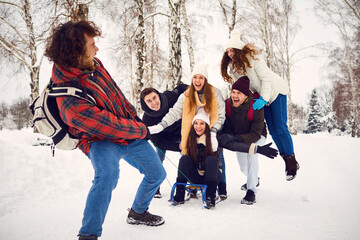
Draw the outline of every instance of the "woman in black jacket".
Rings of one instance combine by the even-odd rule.
[[[177,180],[177,183],[185,183],[189,182],[195,184],[207,184],[206,197],[206,204],[208,208],[213,208],[215,205],[216,188],[222,177],[221,174],[219,163],[216,152],[213,151],[211,143],[210,127],[209,126],[210,122],[209,117],[201,107],[193,119],[192,123],[192,127],[189,134],[187,144],[187,154],[182,156],[179,161],[179,168]],[[175,205],[182,204],[185,202],[185,185],[177,185],[176,190],[176,194],[174,197],[174,201]]]

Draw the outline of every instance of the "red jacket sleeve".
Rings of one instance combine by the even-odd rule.
[[[112,140],[119,139],[143,139],[147,134],[147,129],[144,124],[133,119],[129,119],[122,117],[116,116],[112,113],[106,110],[102,110],[96,106],[92,105],[86,101],[73,97],[58,97],[57,102],[62,120],[69,126],[78,130],[99,138]]]

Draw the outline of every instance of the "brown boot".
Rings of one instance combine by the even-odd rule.
[[[294,153],[293,154],[289,156],[285,156],[285,154],[281,154],[281,155],[285,162],[286,167],[285,170],[286,176],[286,180],[289,181],[293,180],[296,176],[297,175],[297,171],[300,167],[297,161],[296,161]]]

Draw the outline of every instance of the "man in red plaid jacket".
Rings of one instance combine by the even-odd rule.
[[[111,198],[112,190],[116,187],[119,176],[119,161],[122,157],[131,165],[138,169],[145,176],[139,187],[132,206],[127,218],[127,223],[157,226],[164,223],[164,218],[148,213],[148,207],[156,191],[167,175],[159,158],[152,147],[147,141],[148,130],[138,117],[135,109],[126,98],[104,67],[99,59],[95,58],[96,52],[99,50],[95,44],[94,37],[101,36],[101,30],[92,22],[83,21],[75,23],[70,22],[62,24],[55,28],[52,36],[48,42],[45,54],[54,64],[52,72],[52,79],[58,86],[75,85],[80,87],[96,99],[96,106],[84,100],[72,97],[58,97],[57,102],[62,120],[69,126],[70,133],[81,138],[78,146],[90,159],[95,171],[93,184],[88,195],[81,228],[79,234],[79,240],[93,240],[101,236],[103,223]]]

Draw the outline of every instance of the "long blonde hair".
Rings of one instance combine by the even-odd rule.
[[[211,104],[213,95],[211,89],[212,87],[208,82],[206,78],[205,81],[203,88],[203,95],[206,102],[204,109],[206,113],[210,113],[212,105],[211,107]],[[196,103],[195,94],[196,91],[195,88],[192,83],[189,87],[189,91],[187,91],[185,92],[185,96],[189,98],[190,107],[189,110],[190,111],[196,107]]]

